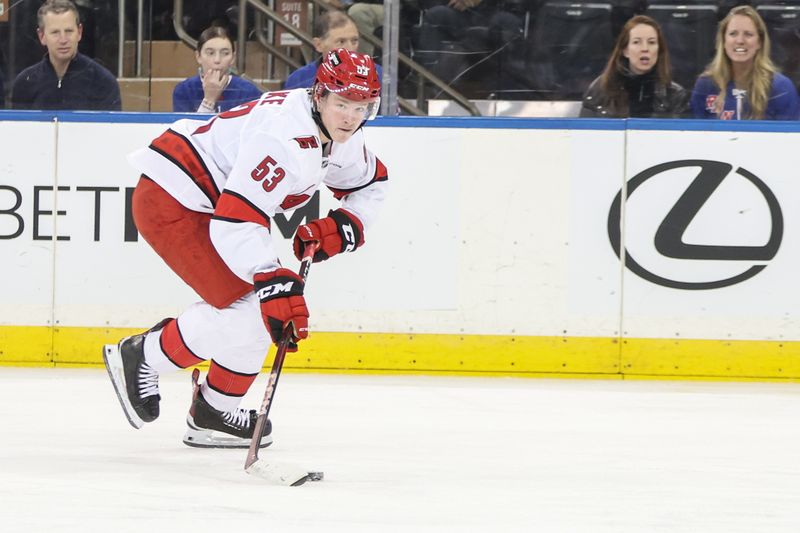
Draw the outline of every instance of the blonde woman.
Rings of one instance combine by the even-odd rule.
[[[770,43],[765,24],[756,10],[749,6],[739,6],[732,9],[719,25],[716,38],[716,54],[709,66],[696,82],[691,98],[691,108],[695,118],[717,118],[725,120],[759,119],[774,120],[797,120],[800,114],[800,100],[793,84],[787,77],[780,73],[770,59]]]

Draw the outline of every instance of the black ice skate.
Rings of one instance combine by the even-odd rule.
[[[249,448],[257,418],[257,411],[238,408],[231,412],[220,411],[211,406],[203,397],[198,382],[199,370],[195,369],[192,376],[194,392],[192,405],[186,419],[188,427],[183,439],[184,444],[192,447],[211,448]],[[271,423],[268,419],[259,445],[260,449],[269,446],[273,441],[271,435]]]
[[[166,319],[147,332],[123,339],[118,345],[105,345],[103,354],[105,365],[123,410],[130,424],[137,429],[141,428],[145,423],[154,421],[159,415],[159,405],[160,397],[158,385],[158,373],[147,364],[144,357],[144,339],[146,334],[161,328],[170,319]]]

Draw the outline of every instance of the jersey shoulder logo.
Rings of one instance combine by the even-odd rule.
[[[299,145],[301,149],[315,149],[319,147],[319,142],[316,136],[310,135],[312,136],[301,136],[293,138]]]

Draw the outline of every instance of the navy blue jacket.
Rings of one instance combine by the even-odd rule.
[[[232,76],[228,85],[224,90],[218,103],[215,112],[226,111],[243,103],[258,99],[263,92],[251,82],[237,76]],[[173,92],[173,112],[196,112],[204,97],[204,93],[200,76],[194,76],[183,81],[176,86]]]
[[[299,88],[310,88],[315,83],[317,70],[322,61],[319,60],[301,67],[290,74],[284,84],[283,88],[287,90]],[[379,80],[382,78],[382,69],[380,65],[376,65],[376,69]]]
[[[109,71],[91,59],[78,52],[69,65],[63,77],[60,81],[46,53],[42,61],[23,70],[14,81],[11,98],[11,104],[14,109],[59,110],[98,110],[121,111],[120,89],[116,79]]]

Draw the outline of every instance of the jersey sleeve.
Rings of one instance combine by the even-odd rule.
[[[388,183],[388,171],[385,165],[370,151],[365,146],[363,140],[363,132],[359,132],[346,146],[348,152],[343,160],[346,163],[339,168],[334,167],[329,170],[324,180],[325,185],[332,191],[336,199],[340,200],[343,208],[357,216],[366,230],[369,226],[373,224],[378,215],[386,195]]]
[[[292,190],[292,186],[297,180],[299,164],[281,143],[270,135],[257,133],[241,144],[233,167],[215,208],[210,227],[211,240],[220,256],[236,275],[248,282],[252,282],[255,273],[271,271],[281,266],[270,233],[270,222],[281,202]]]
[[[765,118],[775,120],[797,120],[800,112],[800,100],[796,88],[789,79],[783,76],[775,76],[773,83],[773,88],[770,102],[768,106],[768,111]]]
[[[707,109],[709,96],[712,96],[712,90],[716,89],[707,77],[699,77],[690,96],[690,106],[693,117],[700,119],[715,118],[715,115]]]

